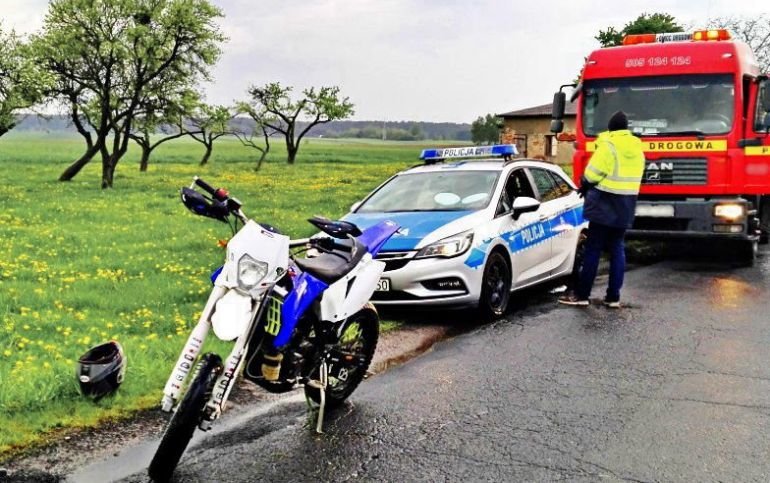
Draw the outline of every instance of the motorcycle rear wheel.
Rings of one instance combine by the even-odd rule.
[[[148,473],[152,481],[159,482],[165,482],[170,479],[195,430],[196,426],[200,423],[203,410],[213,388],[215,382],[223,367],[221,358],[216,354],[207,352],[201,359],[197,373],[195,377],[171,418],[166,428],[158,448],[148,468]]]
[[[338,352],[353,355],[353,360],[338,367],[331,367],[330,372],[338,375],[345,374],[345,379],[330,376],[326,392],[326,407],[331,408],[338,407],[354,392],[365,376],[375,352],[379,335],[379,320],[376,310],[373,305],[367,304],[363,309],[347,319],[343,324],[341,335],[334,348]],[[306,385],[304,389],[306,397],[320,405],[321,398],[319,389]],[[318,379],[318,368],[312,375],[312,379]]]

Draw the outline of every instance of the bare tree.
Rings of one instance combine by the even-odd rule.
[[[760,70],[764,73],[770,72],[770,17],[767,13],[756,16],[748,17],[735,16],[711,18],[707,24],[708,28],[722,28],[731,31],[737,39],[747,43],[751,47],[760,66]]]
[[[259,123],[284,136],[287,149],[287,162],[293,165],[302,139],[314,126],[349,117],[354,113],[353,105],[348,98],[339,96],[339,87],[330,87],[310,88],[303,91],[303,97],[295,101],[291,99],[292,87],[279,85],[281,83],[270,83],[261,87],[252,86],[248,91],[251,98],[247,103],[242,104],[248,108],[249,116],[257,115],[262,119]],[[303,120],[307,123],[302,128],[298,128],[298,122]]]
[[[231,134],[229,127],[229,122],[234,116],[226,106],[213,106],[202,104],[197,107],[196,113],[186,121],[192,127],[187,129],[187,133],[195,140],[199,142],[205,146],[205,152],[200,162],[200,166],[207,165],[213,150],[213,143],[223,136]]]
[[[134,130],[128,135],[142,150],[140,165],[140,172],[146,172],[151,154],[159,146],[169,141],[193,134],[200,134],[200,131],[188,129],[185,123],[186,118],[193,115],[200,102],[198,94],[194,91],[183,89],[179,91],[168,91],[154,92],[142,101],[141,111],[136,117]]]
[[[269,128],[257,119],[251,117],[255,122],[254,126],[250,129],[246,127],[240,127],[233,129],[232,134],[245,146],[250,147],[258,151],[260,155],[256,165],[255,170],[259,170],[270,149],[270,138],[278,132]],[[260,137],[264,142],[264,146],[257,141]]]

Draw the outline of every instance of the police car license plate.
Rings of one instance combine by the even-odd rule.
[[[638,204],[636,208],[636,216],[645,217],[674,217],[675,213],[674,206],[672,205],[652,205]]]
[[[390,280],[385,278],[381,278],[378,282],[375,291],[381,292],[386,291],[390,291]]]

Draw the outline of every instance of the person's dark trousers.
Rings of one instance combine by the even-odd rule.
[[[606,301],[619,301],[621,288],[623,284],[625,265],[625,258],[624,241],[625,229],[608,226],[590,222],[585,247],[582,266],[579,273],[577,286],[575,293],[578,299],[588,299],[590,295],[596,276],[601,255],[605,249],[610,253],[610,269],[609,284],[606,295]]]

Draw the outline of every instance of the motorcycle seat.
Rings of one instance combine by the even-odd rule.
[[[340,279],[353,270],[367,252],[366,246],[361,243],[358,239],[352,238],[353,245],[349,257],[346,257],[330,253],[322,253],[321,255],[311,258],[299,258],[295,260],[296,265],[303,271],[330,285]]]

